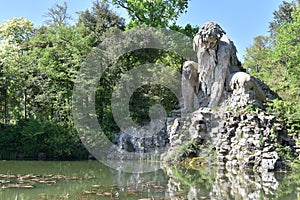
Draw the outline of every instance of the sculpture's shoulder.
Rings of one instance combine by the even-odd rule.
[[[230,40],[227,36],[223,35],[221,39],[220,37],[218,48],[218,57],[219,59],[223,59],[223,63],[226,59],[227,60],[230,67],[230,72],[243,71],[241,65],[241,64],[237,57],[237,50],[232,40]]]
[[[219,45],[220,47],[227,48],[236,49],[236,48],[232,40],[230,40],[227,36],[223,35],[221,39],[220,37]]]

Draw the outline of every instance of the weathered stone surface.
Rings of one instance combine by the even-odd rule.
[[[150,152],[154,153],[151,155],[158,157],[159,159],[160,154],[159,150],[165,147],[169,144],[169,140],[172,139],[168,133],[167,131],[167,127],[164,128],[164,129],[153,135],[149,137],[143,137],[141,134],[141,137],[134,137],[133,135],[137,135],[138,136],[139,133],[133,128],[132,128],[125,133],[123,132],[116,133],[114,138],[112,142],[116,145],[118,146],[118,152],[116,152],[116,154],[111,153],[107,158],[110,159],[133,160],[137,159],[141,159],[144,153],[148,153]],[[135,134],[130,135],[126,133],[128,133],[131,133],[135,131],[137,133]],[[174,128],[173,132],[176,132],[176,125]],[[150,158],[146,158],[144,159],[148,159]]]
[[[185,157],[187,157],[187,154],[196,156],[203,152],[203,146],[201,145],[206,145],[207,143],[212,141],[215,136],[214,135],[212,124],[211,122],[216,120],[214,115],[210,108],[200,108],[200,109],[186,116],[181,118],[177,118],[173,121],[170,121],[167,126],[167,130],[169,137],[170,142],[168,151],[161,156],[163,160],[171,162],[176,162],[181,160]]]
[[[253,114],[247,114],[247,118],[240,118],[240,121],[236,130],[242,130],[242,134],[237,134],[233,136],[229,133],[233,130],[227,126],[220,127],[223,134],[218,136],[217,141],[222,141],[215,144],[219,156],[227,156],[228,159],[224,161],[224,163],[217,163],[224,166],[224,164],[228,167],[231,167],[233,165],[226,162],[232,163],[232,160],[236,160],[234,165],[243,168],[249,168],[256,169],[262,171],[270,171],[278,169],[278,167],[283,167],[282,162],[280,166],[276,163],[282,161],[282,160],[276,151],[275,145],[280,145],[279,138],[283,137],[287,134],[285,130],[277,127],[281,127],[281,123],[277,123],[276,117],[267,114],[262,111],[258,112],[254,112]],[[237,123],[233,118],[237,118],[234,113],[229,112],[224,115],[225,119],[227,125],[231,123]],[[254,120],[261,125],[260,131],[256,133],[251,131],[257,129],[250,122]],[[224,143],[226,146],[230,145],[230,148],[229,152],[224,152],[223,147]],[[289,146],[289,147],[293,153],[293,146]],[[223,142],[226,137],[229,139]],[[270,127],[274,127],[272,129],[272,134]],[[230,144],[228,144],[229,140]]]

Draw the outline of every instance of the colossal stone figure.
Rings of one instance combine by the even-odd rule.
[[[256,82],[252,79],[250,75],[246,74],[243,69],[240,62],[237,57],[237,51],[233,42],[225,36],[226,32],[217,24],[214,22],[207,22],[200,27],[198,32],[193,39],[193,49],[197,54],[198,64],[192,61],[186,61],[183,65],[183,77],[182,79],[184,107],[182,111],[187,112],[194,111],[197,106],[194,105],[195,101],[194,95],[198,95],[198,107],[210,107],[218,106],[222,100],[224,100],[228,95],[228,93],[234,93],[234,91],[238,89],[240,94],[244,94],[250,90],[254,90],[255,98],[262,102],[266,99],[264,93]],[[238,85],[240,87],[233,87]]]
[[[194,38],[193,43],[194,50],[196,51],[198,60],[199,67],[198,71],[199,75],[199,79],[204,96],[205,100],[203,106],[209,106],[207,107],[217,106],[221,98],[224,91],[224,87],[226,78],[231,71],[232,71],[231,66],[238,66],[239,62],[236,55],[236,48],[231,40],[230,40],[225,36],[222,35],[227,33],[217,24],[213,22],[209,22],[200,27],[198,32]]]

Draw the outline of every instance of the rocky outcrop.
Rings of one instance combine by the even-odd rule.
[[[289,151],[292,156],[296,151],[292,148],[295,144],[294,140],[290,139],[287,135],[286,129],[279,123],[274,115],[269,115],[262,111],[239,113],[229,112],[224,113],[223,121],[220,127],[220,132],[217,137],[215,146],[217,153],[217,165],[228,168],[249,168],[261,171],[269,171],[281,169],[286,169],[286,162],[281,154],[289,152],[283,152],[281,148],[285,148],[285,151]]]
[[[130,130],[126,130],[126,133],[123,132],[121,131],[115,134],[114,138],[112,142],[118,147],[118,150],[114,153],[109,154],[108,159],[134,160],[141,159],[145,155],[145,159],[156,159],[160,154],[160,149],[166,147],[169,143],[169,138],[167,132],[165,128],[155,134],[147,137],[146,132],[145,135],[134,128],[130,128]],[[147,157],[146,153],[151,153],[151,158]],[[136,133],[130,135],[128,133]]]
[[[205,148],[202,148],[206,145],[209,145],[214,138],[216,138],[216,133],[213,128],[218,126],[218,119],[216,119],[217,115],[215,115],[210,108],[200,108],[200,109],[190,114],[180,117],[169,118],[167,125],[167,131],[169,138],[169,146],[168,151],[164,153],[161,157],[164,160],[168,162],[177,162],[182,160],[187,157],[194,157],[204,153]]]
[[[242,169],[246,168],[261,171],[270,171],[282,169],[285,170],[287,166],[287,161],[284,155],[296,156],[296,152],[294,148],[295,144],[294,140],[288,137],[287,131],[283,125],[277,120],[275,116],[258,109],[249,111],[247,108],[242,108],[238,111],[213,112],[210,108],[201,108],[187,116],[179,118],[175,118],[168,123],[168,130],[170,145],[168,152],[162,156],[167,162],[177,162],[183,160],[188,157],[204,156],[207,164],[216,164],[221,167],[226,168],[238,168]],[[215,149],[215,154],[212,153]]]

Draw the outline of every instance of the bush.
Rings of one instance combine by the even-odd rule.
[[[45,153],[48,159],[58,159],[62,160],[71,159],[78,159],[87,158],[88,153],[82,146],[79,138],[74,128],[64,123],[47,119],[42,118],[38,118],[30,117],[32,118],[18,120],[15,125],[5,126],[1,127],[0,140],[1,147],[0,151],[2,151],[2,159],[12,159],[16,158],[16,155],[24,155],[32,159],[36,159],[39,152]]]

